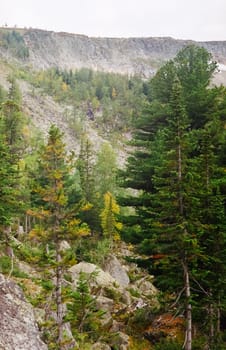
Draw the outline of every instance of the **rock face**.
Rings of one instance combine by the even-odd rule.
[[[172,58],[184,47],[192,43],[206,48],[219,63],[226,64],[226,41],[197,42],[186,40],[177,40],[169,37],[129,38],[97,38],[80,35],[65,33],[58,33],[49,31],[34,29],[17,29],[23,36],[26,46],[29,50],[29,56],[24,62],[32,66],[36,69],[45,69],[56,66],[62,69],[78,69],[83,67],[90,68],[97,70],[127,74],[138,74],[144,77],[149,77],[161,66],[163,62]],[[3,48],[0,48],[0,54],[4,57],[9,57],[9,52],[4,52]],[[3,30],[13,30],[7,28]]]
[[[76,69],[84,67],[91,68],[95,70],[101,70],[126,74],[138,74],[145,77],[152,75],[163,62],[172,58],[184,47],[194,42],[187,40],[176,40],[170,37],[156,38],[152,37],[148,38],[95,38],[82,35],[78,35],[65,33],[59,33],[37,30],[29,30],[24,33],[24,39],[29,49],[30,55],[30,62],[36,68],[47,68],[57,66],[63,69]],[[222,63],[226,64],[226,42],[196,42],[197,45],[202,46],[212,53],[214,57]]]
[[[0,275],[0,331],[0,349],[3,350],[47,350],[47,346],[41,340],[37,325],[34,318],[32,307],[25,299],[22,290],[13,281],[5,279],[4,275]]]

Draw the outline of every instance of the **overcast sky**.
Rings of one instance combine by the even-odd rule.
[[[226,40],[226,0],[0,0],[0,26],[7,24],[8,26],[29,27],[58,31],[62,31],[91,36],[112,37],[133,37],[170,36],[174,38],[200,40]]]

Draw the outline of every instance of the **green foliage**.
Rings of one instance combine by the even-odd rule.
[[[141,338],[130,337],[130,341],[129,348],[131,350],[152,350],[153,348],[149,341],[145,339]]]
[[[0,136],[0,173],[1,181],[0,194],[1,192],[0,199],[0,225],[6,225],[10,223],[13,215],[15,215],[18,208],[17,201],[16,203],[15,198],[18,193],[17,189],[15,187],[16,181],[18,174],[18,172],[15,167],[17,160],[15,157],[11,157],[8,145],[7,144],[4,139]]]
[[[97,310],[96,299],[91,293],[90,286],[91,279],[95,279],[95,274],[91,274],[88,278],[85,273],[80,273],[76,290],[75,291],[71,291],[67,297],[69,301],[67,304],[67,308],[68,310],[64,320],[70,321],[72,331],[77,338],[78,333],[84,333],[87,335],[88,339],[97,340],[100,335],[101,331],[103,327],[101,323],[101,319],[104,314],[104,312],[100,310]]]
[[[29,80],[42,93],[50,94],[58,101],[73,106],[64,113],[74,135],[82,140],[81,149],[76,170],[71,157],[66,152],[62,133],[55,125],[50,128],[47,144],[41,145],[40,137],[32,140],[27,136],[28,128],[21,107],[22,98],[14,77],[9,78],[10,87],[8,94],[0,87],[1,114],[0,119],[0,215],[1,239],[12,246],[17,257],[38,267],[41,277],[39,283],[41,293],[31,298],[33,305],[45,307],[50,315],[60,310],[64,301],[69,309],[63,321],[46,316],[45,335],[50,350],[60,348],[59,327],[63,322],[69,321],[80,348],[85,349],[98,339],[110,339],[101,322],[103,312],[98,310],[89,279],[84,275],[80,276],[76,291],[64,286],[62,282],[67,273],[67,268],[77,260],[83,260],[102,265],[112,246],[112,239],[119,239],[118,233],[124,224],[122,235],[127,241],[137,244],[138,251],[149,256],[142,263],[156,276],[155,283],[165,292],[162,304],[167,310],[172,306],[182,313],[189,302],[193,309],[193,318],[198,329],[198,335],[193,344],[194,349],[202,349],[207,342],[215,349],[223,349],[225,345],[218,332],[219,312],[225,309],[226,224],[225,215],[226,181],[225,171],[226,153],[225,130],[226,88],[212,88],[208,85],[216,66],[211,57],[203,48],[190,46],[182,50],[176,57],[161,68],[150,82],[143,83],[140,79],[82,69],[78,71],[62,71],[56,68],[36,73],[20,71],[20,77]],[[93,149],[88,139],[82,137],[87,120],[99,131],[107,137],[115,132],[125,132],[133,125],[135,129],[131,145],[136,149],[128,158],[127,169],[122,171],[125,197],[115,201],[116,187],[116,164],[114,150],[105,142],[99,152]],[[29,220],[29,243],[23,235],[23,244],[15,247],[4,233],[6,226],[10,225],[14,218],[23,218],[26,207]],[[1,46],[25,60],[28,54],[22,35],[16,31],[0,31]],[[150,323],[151,311],[145,308],[137,310],[131,314],[117,315],[120,320],[127,321],[129,333],[142,332]],[[20,277],[25,277],[9,257],[0,256],[0,272]],[[181,349],[181,345],[165,339],[151,348],[158,349]],[[192,295],[188,298],[184,292],[186,286],[184,280],[185,265],[189,273]],[[106,294],[117,302],[121,302],[122,295],[115,289],[107,289]],[[65,238],[70,242],[72,248],[63,252],[60,245]],[[126,207],[124,217],[120,216],[118,203]],[[138,297],[140,293],[130,288],[131,295]],[[90,233],[87,222],[93,233],[85,239],[81,237]],[[142,348],[134,343],[130,349]],[[210,329],[214,329],[215,334],[210,337]],[[150,101],[144,106],[147,94]],[[141,106],[145,107],[138,119]],[[29,144],[29,155],[24,154]],[[206,310],[213,310],[209,315]]]
[[[18,211],[22,204],[19,198],[20,192],[19,180],[20,176],[20,171],[19,167],[21,138],[20,139],[21,125],[20,121],[21,115],[19,111],[20,108],[14,100],[7,100],[1,105],[0,116],[0,175],[1,179],[0,194],[0,225],[5,225],[9,224],[14,214]]]
[[[83,196],[85,201],[85,203],[92,203],[94,198],[94,153],[92,144],[88,138],[84,137],[81,142],[80,152],[79,157],[77,163],[77,168],[79,171],[81,187],[83,192]]]
[[[20,270],[17,265],[13,262],[11,257],[7,256],[1,256],[0,259],[0,273],[7,275],[11,273],[12,275],[12,276],[20,278],[26,278],[28,277],[26,273]]]
[[[101,219],[101,224],[103,231],[104,236],[110,238],[113,242],[114,240],[116,241],[120,239],[119,234],[119,233],[122,228],[122,224],[118,221],[117,220],[117,215],[119,214],[120,210],[120,209],[114,198],[110,192],[106,192],[104,195],[104,207],[100,215]]]
[[[132,335],[135,334],[143,334],[146,328],[150,325],[151,317],[151,311],[148,307],[144,307],[136,310],[131,314],[129,316],[127,327],[127,332]]]
[[[160,341],[160,343],[154,346],[154,350],[181,350],[181,343],[180,345],[177,341],[171,340],[164,340]]]
[[[106,143],[103,143],[97,155],[97,159],[94,167],[95,187],[96,190],[101,199],[106,192],[110,192],[114,195],[116,188],[116,172],[117,168],[116,161],[116,155],[110,143],[104,142]]]
[[[105,292],[105,296],[110,299],[111,299],[116,303],[122,302],[122,293],[115,288],[107,287],[106,286],[104,290]]]
[[[1,45],[5,48],[9,50],[12,54],[13,55],[19,58],[24,60],[29,57],[29,50],[25,43],[23,36],[21,35],[19,31],[13,30],[1,30],[0,33]]]
[[[109,254],[111,251],[111,246],[110,241],[108,238],[104,238],[99,235],[96,235],[96,234],[91,236],[87,239],[78,239],[74,247],[76,255],[78,261],[86,261],[97,265],[98,266],[102,267],[104,263],[106,258]]]
[[[222,172],[222,154],[220,150],[225,142],[225,118],[222,114],[222,106],[226,100],[226,92],[222,93],[222,88],[213,88],[207,87],[216,66],[206,49],[190,46],[183,49],[176,57],[161,68],[149,83],[150,102],[137,122],[132,144],[137,148],[128,160],[127,170],[122,171],[124,186],[133,189],[127,197],[119,199],[119,204],[134,207],[132,214],[124,218],[124,230],[122,234],[127,240],[139,244],[140,251],[148,255],[152,265],[150,269],[157,277],[157,285],[167,292],[175,295],[175,302],[183,308],[191,302],[201,312],[203,305],[214,304],[214,311],[217,307],[216,304],[225,292],[225,283],[221,277],[225,272],[225,260],[221,252],[225,252],[226,243],[224,230],[225,224],[225,189],[216,185],[225,181],[225,176]],[[188,297],[188,283],[193,295]],[[183,280],[185,275],[189,276],[190,281]],[[182,293],[186,290],[187,294]]]
[[[63,71],[57,68],[52,68],[46,71],[41,71],[36,74],[33,73],[29,76],[23,74],[21,75],[36,87],[41,89],[45,93],[52,95],[57,101],[69,104],[75,109],[66,116],[70,124],[75,133],[81,135],[82,127],[82,121],[81,117],[77,111],[78,107],[82,111],[82,115],[86,115],[86,119],[94,123],[97,128],[98,132],[102,132],[106,136],[125,131],[127,131],[140,109],[140,107],[145,99],[145,94],[143,81],[136,77],[129,78],[125,76],[118,74],[99,72],[95,72],[85,68],[75,71]]]

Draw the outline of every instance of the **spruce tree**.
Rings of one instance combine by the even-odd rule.
[[[225,141],[221,143],[216,142],[216,138],[224,139],[225,118],[223,113],[225,96],[221,89],[209,89],[208,84],[217,65],[211,61],[211,56],[202,48],[190,46],[181,51],[176,58],[163,66],[149,84],[151,100],[148,106],[136,124],[136,130],[132,142],[135,147],[135,151],[128,159],[127,169],[123,173],[124,184],[132,189],[127,197],[121,198],[119,203],[134,208],[133,215],[124,218],[125,226],[123,233],[127,240],[137,243],[140,250],[150,257],[155,256],[161,257],[153,267],[158,266],[158,284],[162,289],[172,293],[175,297],[175,305],[184,309],[186,317],[186,333],[185,350],[192,350],[192,304],[195,311],[201,310],[208,305],[212,307],[211,297],[215,303],[224,292],[224,282],[219,273],[214,275],[214,261],[218,261],[220,271],[224,271],[224,260],[222,254],[225,250],[225,236],[222,231],[225,226],[225,195],[223,181],[224,176],[219,167],[219,158],[222,158],[222,148]],[[212,139],[207,131],[210,124],[218,130]],[[210,294],[210,286],[217,281],[219,294],[213,287]],[[216,247],[211,257],[211,245],[215,242]],[[217,125],[214,120],[221,121],[221,130]],[[206,280],[202,287],[202,278]],[[211,296],[209,302],[207,296]]]

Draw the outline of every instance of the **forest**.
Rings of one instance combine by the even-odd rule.
[[[226,350],[226,103],[226,87],[212,85],[212,79],[218,68],[211,55],[203,48],[192,45],[181,50],[175,58],[164,64],[150,80],[143,81],[138,77],[130,77],[84,69],[76,71],[61,71],[56,67],[46,71],[32,72],[18,68],[9,78],[9,90],[0,89],[0,272],[9,277],[19,279],[19,283],[29,301],[34,307],[41,306],[45,314],[39,326],[48,349],[90,349],[100,339],[110,346],[102,349],[125,350],[110,339],[116,335],[100,322],[105,311],[97,308],[89,280],[85,274],[81,274],[76,289],[72,289],[69,269],[75,264],[86,261],[102,267],[110,253],[121,249],[124,244],[134,253],[125,258],[126,262],[137,265],[154,278],[153,282],[158,291],[158,305],[148,311],[149,319],[145,306],[132,314],[120,316],[120,322],[126,322],[125,330],[131,338],[128,349],[179,350]],[[64,143],[64,134],[58,126],[53,124],[45,138],[32,127],[27,114],[23,110],[23,101],[17,78],[24,79],[43,94],[51,95],[58,103],[73,106],[68,122],[80,144],[78,155]],[[162,330],[157,334],[151,322],[152,317],[168,313],[176,320],[180,319],[180,331],[175,337]],[[98,151],[81,126],[85,118],[75,118],[78,109],[106,140]],[[38,292],[32,293],[28,289],[28,276],[16,266],[16,259],[26,262],[37,271],[37,278],[33,278],[32,282]],[[124,166],[117,164],[117,152],[114,147],[115,139],[121,140],[125,131],[131,134],[131,139],[123,144],[127,155]],[[71,337],[65,335],[65,323],[70,325]],[[152,330],[145,336],[148,325]],[[18,228],[22,228],[22,234],[18,234]],[[68,249],[62,248],[66,241]]]

